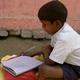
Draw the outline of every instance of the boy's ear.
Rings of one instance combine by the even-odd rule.
[[[61,21],[59,20],[54,21],[56,22],[56,26],[61,27],[62,25]]]

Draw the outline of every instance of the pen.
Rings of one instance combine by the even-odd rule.
[[[28,52],[36,48],[36,46],[32,46],[32,47],[26,50]]]

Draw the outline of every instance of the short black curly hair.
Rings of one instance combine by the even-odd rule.
[[[52,0],[54,1],[51,1],[45,4],[39,9],[38,14],[38,18],[41,20],[46,20],[52,22],[56,20],[60,20],[63,24],[65,22],[68,14],[67,8],[64,6],[64,4],[57,0]]]

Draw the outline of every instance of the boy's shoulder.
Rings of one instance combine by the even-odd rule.
[[[74,38],[77,39],[75,38],[80,39],[80,35],[67,23],[64,23],[63,27],[56,33],[52,36],[52,40],[53,39],[57,41],[59,40],[64,41],[71,41],[73,39],[74,41]]]

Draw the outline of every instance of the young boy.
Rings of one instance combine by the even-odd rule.
[[[67,10],[65,6],[59,1],[58,0],[55,0],[51,1],[45,4],[40,8],[38,13],[38,17],[40,20],[42,24],[42,28],[47,32],[52,35],[51,40],[51,41],[50,45],[46,46],[46,48],[44,48],[42,52],[44,56],[45,60],[43,65],[40,66],[39,71],[39,80],[46,80],[46,78],[51,77],[49,78],[53,78],[53,80],[59,79],[62,80],[77,80],[80,75],[80,35],[75,31],[74,30],[71,26],[66,23],[67,14]]]

